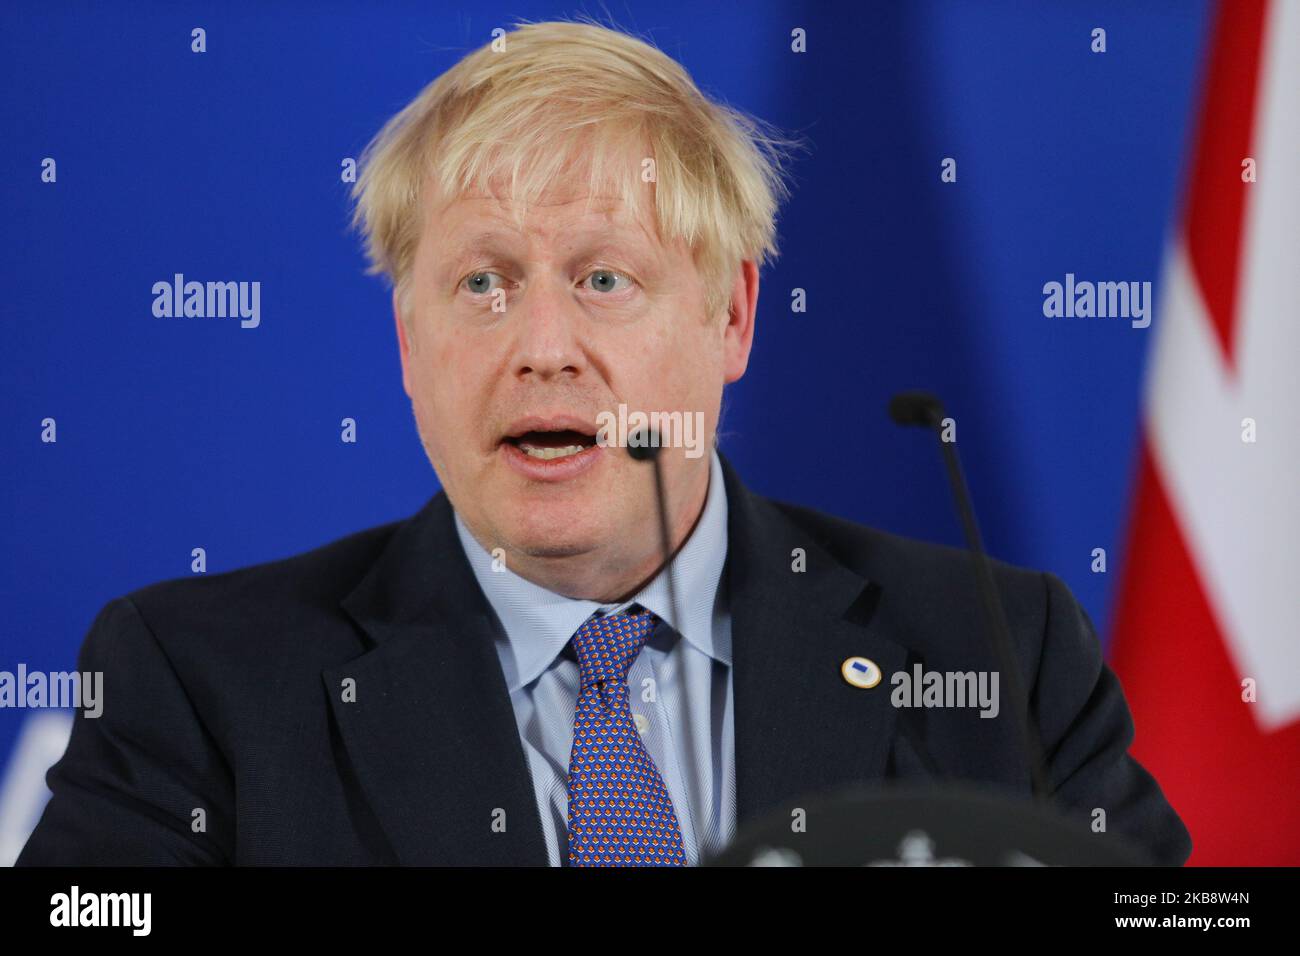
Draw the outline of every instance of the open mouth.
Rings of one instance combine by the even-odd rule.
[[[575,456],[596,445],[595,433],[589,434],[578,430],[565,428],[553,430],[528,430],[518,435],[505,437],[505,441],[519,449],[523,454],[534,460],[549,461]]]

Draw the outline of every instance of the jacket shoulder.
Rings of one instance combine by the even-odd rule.
[[[765,499],[833,558],[863,576],[882,584],[912,583],[934,589],[974,580],[973,558],[967,549],[923,540],[889,532],[810,508],[772,499]],[[1042,572],[989,557],[1001,589],[1027,587],[1042,589]]]
[[[269,659],[298,659],[304,654],[329,661],[356,648],[357,635],[338,603],[359,583],[407,518],[354,532],[303,552],[218,573],[164,580],[130,591],[124,598],[178,670],[200,672],[207,667],[254,668]]]
[[[216,612],[241,605],[288,603],[326,608],[334,606],[362,577],[398,528],[409,519],[399,520],[354,532],[305,551],[223,572],[168,579],[132,590],[126,597],[143,610],[161,611],[169,607],[184,606],[191,613]]]
[[[984,632],[984,609],[979,594],[975,564],[968,549],[926,541],[889,532],[803,506],[767,499],[805,539],[879,590],[879,614],[890,629],[921,653],[988,647]],[[1087,619],[1063,583],[1056,575],[989,557],[994,580],[1018,656],[1031,674],[1037,668],[1055,593],[1063,597],[1066,604]],[[974,633],[977,641],[967,640]]]

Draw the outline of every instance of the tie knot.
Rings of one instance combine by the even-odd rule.
[[[591,685],[603,683],[609,688],[625,684],[630,667],[644,645],[658,620],[653,613],[645,609],[640,609],[635,612],[612,615],[593,614],[575,633],[572,640],[579,664],[581,687],[584,691]]]

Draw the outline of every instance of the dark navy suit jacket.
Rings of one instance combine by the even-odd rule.
[[[79,656],[79,670],[104,672],[104,713],[93,720],[78,712],[67,751],[46,775],[52,797],[18,864],[546,865],[533,788],[494,644],[496,624],[457,539],[449,500],[439,492],[412,518],[357,533],[298,556],[227,573],[157,583],[110,602],[97,615]],[[737,826],[831,788],[891,781],[975,782],[1028,796],[1031,782],[1006,694],[997,719],[980,719],[977,709],[896,709],[888,676],[899,670],[998,671],[988,646],[970,556],[958,550],[903,538],[749,493],[724,459],[729,507],[729,551],[725,574],[732,614]],[[1190,836],[1150,775],[1126,753],[1135,732],[1129,711],[1085,613],[1057,577],[995,562],[995,573],[1041,740],[1054,803],[1086,828],[1095,807],[1106,810],[1107,828],[1158,862],[1181,865],[1190,854]],[[877,662],[886,678],[871,691],[848,685],[840,665],[853,655]],[[792,571],[794,549],[806,553],[806,571]]]

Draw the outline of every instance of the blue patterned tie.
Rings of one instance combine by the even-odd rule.
[[[576,710],[568,782],[569,861],[572,866],[658,865],[683,866],[687,865],[678,821],[668,791],[634,724],[629,702],[628,671],[658,621],[652,613],[641,608],[636,614],[592,615],[571,638],[579,663],[581,686]]]

